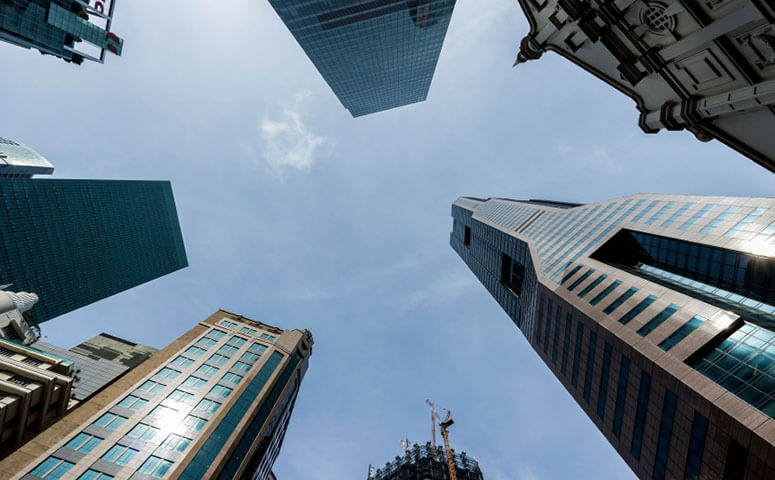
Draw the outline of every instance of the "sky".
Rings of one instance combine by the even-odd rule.
[[[171,179],[190,267],[43,324],[44,340],[68,348],[103,331],[160,349],[219,308],[276,326],[311,330],[316,343],[275,471],[278,479],[366,479],[369,464],[380,466],[402,453],[401,438],[422,444],[431,439],[427,399],[453,411],[452,446],[477,458],[487,480],[626,479],[635,477],[449,245],[451,203],[459,196],[541,198],[584,203],[638,193],[774,196],[775,176],[718,142],[700,143],[688,132],[641,133],[634,102],[555,54],[511,68],[527,23],[515,0],[489,0],[486,9],[476,0],[458,0],[427,102],[353,119],[341,105],[266,1],[236,0],[227,3],[135,0],[117,3],[112,31],[125,38],[123,55],[99,64],[75,65],[2,43],[0,85],[5,93],[0,121],[0,135],[31,145],[55,165],[56,178]]]

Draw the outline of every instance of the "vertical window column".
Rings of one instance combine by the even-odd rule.
[[[699,480],[705,443],[706,435],[708,427],[708,419],[698,412],[695,412],[692,428],[684,475],[684,480]]]
[[[627,391],[630,362],[629,358],[623,355],[621,361],[618,384],[614,418],[612,429],[612,431],[618,439],[620,435],[624,409]]]
[[[572,368],[571,383],[573,387],[577,387],[577,383],[579,367],[581,350],[583,338],[584,325],[579,321],[577,331],[575,346],[573,362]]]
[[[651,377],[647,372],[642,372],[638,397],[631,447],[631,453],[636,460],[640,460],[640,456],[645,423],[650,393],[651,381]]]
[[[676,410],[677,398],[675,394],[668,389],[665,394],[659,433],[658,435],[657,448],[653,474],[653,480],[664,480],[665,476],[674,419]]]
[[[589,401],[590,396],[592,376],[594,371],[594,366],[596,343],[597,333],[591,330],[590,337],[588,355],[586,369],[583,395],[584,401]]]
[[[606,341],[604,348],[604,354],[599,390],[597,406],[597,416],[604,420],[605,405],[606,403],[608,381],[612,352],[612,346]]]

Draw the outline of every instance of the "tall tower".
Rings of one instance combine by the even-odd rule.
[[[456,0],[392,0],[386,1],[342,0],[327,1],[268,0],[325,80],[351,115],[356,117],[426,100],[428,92]]]
[[[121,478],[208,479],[239,479],[266,480],[272,478],[271,469],[279,451],[309,359],[313,340],[309,331],[283,330],[220,310],[136,367],[51,427],[58,435],[46,434],[23,446],[0,462],[0,476],[17,480],[56,478],[65,480]]]
[[[0,251],[0,282],[13,284],[13,289],[35,292],[41,301],[29,312],[37,322],[42,322],[188,266],[170,182],[164,181],[136,181],[0,178],[0,229],[3,239]]]
[[[643,0],[518,0],[529,21],[530,31],[522,41],[515,65],[541,57],[545,51],[555,52],[632,98],[639,113],[638,125],[645,133],[656,133],[662,130],[688,130],[703,142],[716,139],[775,173],[775,140],[771,134],[775,127],[775,7],[772,2],[756,0]]]
[[[775,199],[665,195],[638,195],[584,205],[548,201],[460,198],[452,204],[453,228],[449,242],[530,342],[533,348],[640,479],[769,479],[775,469],[775,237]]]

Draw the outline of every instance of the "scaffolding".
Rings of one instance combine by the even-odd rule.
[[[387,462],[384,467],[374,470],[370,466],[368,480],[450,480],[446,454],[443,447],[438,447],[434,450],[429,441],[423,446],[415,444],[405,452],[403,457],[397,456],[393,462]],[[477,461],[472,457],[467,456],[465,452],[456,455],[452,449],[454,462],[458,480],[484,480]]]

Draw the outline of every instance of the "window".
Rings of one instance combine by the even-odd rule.
[[[619,319],[619,323],[625,325],[638,315],[655,301],[656,301],[657,297],[653,295],[648,296]]]
[[[234,336],[229,340],[229,344],[239,347],[243,345],[248,341],[242,337]]]
[[[594,369],[594,364],[597,333],[591,330],[590,335],[587,364],[586,369],[583,395],[584,401],[589,401],[590,396],[592,376]]]
[[[670,202],[669,202],[665,205],[653,216],[648,220],[647,220],[646,224],[650,225],[660,218],[663,214],[675,204],[676,203],[672,201]]]
[[[248,350],[251,352],[260,354],[267,350],[267,346],[263,345],[256,343],[255,343],[250,346]]]
[[[246,333],[250,335],[255,335],[257,332],[257,330],[250,328],[246,327],[242,327],[240,331],[244,333]]]
[[[671,438],[677,400],[676,396],[671,390],[666,390],[657,444],[657,449],[653,474],[653,480],[664,480],[669,451],[669,447]]]
[[[184,403],[189,400],[195,395],[177,389],[170,393],[167,397],[167,399],[180,403]]]
[[[608,315],[614,311],[620,306],[635,293],[639,290],[635,287],[631,287],[607,307],[606,307],[603,312]]]
[[[633,433],[631,445],[631,453],[638,461],[640,458],[641,449],[650,391],[651,383],[651,377],[647,372],[642,372],[635,417]]]
[[[170,418],[177,414],[177,410],[161,405],[159,405],[153,409],[149,415],[156,418],[162,418],[160,419]]]
[[[587,294],[601,283],[607,278],[607,274],[602,274],[597,278],[581,291],[578,295],[579,298],[584,298]]]
[[[149,380],[137,388],[140,390],[145,391],[152,394],[155,394],[162,390],[165,386],[165,385]]]
[[[630,362],[629,358],[623,355],[621,360],[617,392],[614,417],[612,428],[614,434],[618,439],[621,432],[621,428],[628,384],[629,368]]]
[[[191,442],[191,439],[174,434],[170,434],[167,438],[161,445],[162,448],[173,450],[178,452],[182,454]]]
[[[645,337],[660,325],[668,318],[680,309],[677,305],[671,304],[663,310],[637,331],[640,336]]]
[[[265,333],[262,333],[260,336],[261,339],[263,339],[273,342],[276,340],[276,337],[269,335]]]
[[[637,223],[641,218],[655,207],[659,202],[657,199],[650,204],[642,211],[637,215],[632,220],[633,223]]]
[[[194,363],[194,361],[190,359],[181,356],[177,356],[171,363],[171,365],[175,365],[181,368],[182,369],[184,369],[188,367]]]
[[[553,364],[556,364],[557,356],[558,352],[559,336],[561,317],[562,310],[560,305],[557,305],[556,312],[554,328],[553,336],[552,361]]]
[[[726,457],[724,472],[722,479],[725,480],[738,480],[745,477],[747,460],[749,453],[748,449],[733,439],[730,439],[729,445]]]
[[[184,381],[183,386],[189,387],[195,390],[197,390],[206,384],[208,381],[198,377],[190,376]]]
[[[561,280],[560,285],[564,285],[566,281],[576,273],[582,268],[582,265],[576,265],[576,266],[563,276]]]
[[[260,355],[255,353],[245,352],[240,358],[241,361],[253,363],[257,361],[260,357]]]
[[[223,345],[223,346],[219,348],[218,353],[226,356],[230,356],[237,352],[239,348],[231,345]]]
[[[576,338],[574,355],[572,368],[571,385],[576,388],[577,382],[581,350],[582,345],[583,333],[584,328],[583,324],[579,322],[578,325]]]
[[[129,395],[123,399],[118,405],[118,406],[132,410],[136,411],[143,407],[148,401],[137,397],[133,395]]]
[[[190,346],[184,353],[187,355],[194,357],[199,356],[205,353],[206,353],[206,349],[201,348],[196,346]]]
[[[595,270],[593,269],[589,269],[568,287],[568,291],[572,291],[587,279],[591,274],[595,272]]]
[[[211,389],[210,393],[219,396],[223,398],[227,398],[232,392],[232,389],[220,385],[216,385]]]
[[[501,275],[500,282],[517,296],[521,296],[521,290],[524,277],[525,269],[524,265],[516,261],[506,254],[502,254]]]
[[[237,361],[232,368],[236,370],[238,370],[246,372],[250,370],[251,366],[251,365],[245,363],[240,361]]]
[[[720,214],[699,232],[704,234],[710,232],[730,215],[735,212],[741,207],[738,206],[728,206],[724,212]]]
[[[469,226],[464,226],[464,246],[470,246],[471,240],[471,230]]]
[[[545,355],[548,351],[549,334],[551,322],[551,314],[553,307],[553,303],[552,299],[548,299],[547,305],[546,316],[545,328],[544,332],[543,349]]]
[[[197,431],[197,432],[201,431],[207,422],[207,420],[193,415],[188,415],[183,422],[184,426],[191,430]]]
[[[155,478],[163,478],[164,476],[173,464],[171,461],[154,456],[150,456],[142,465],[138,471],[140,473],[147,474]]]
[[[238,326],[238,324],[229,321],[224,319],[224,320],[221,321],[220,324],[229,328],[237,328]]]
[[[602,419],[604,418],[607,395],[607,388],[612,352],[612,346],[606,342],[604,346],[604,353],[602,369],[599,388],[597,408],[597,415]]]
[[[707,320],[703,317],[696,315],[672,333],[672,334],[659,344],[659,347],[665,351],[670,350],[675,345],[684,339]]]
[[[129,437],[145,441],[151,440],[160,430],[159,429],[142,423],[138,423],[130,432],[126,433]]]
[[[207,349],[211,347],[217,343],[217,341],[213,339],[207,337],[203,337],[195,343],[196,346]]]
[[[712,208],[715,204],[707,204],[699,211],[682,225],[680,226],[680,230],[686,230],[693,225]]]
[[[167,378],[171,380],[177,378],[180,374],[182,372],[175,370],[171,369],[167,367],[162,368],[156,375],[163,378]]]
[[[241,381],[243,377],[242,376],[231,373],[227,373],[227,374],[223,376],[222,381],[225,383],[231,383],[236,385],[237,384]]]
[[[95,422],[94,421],[94,425],[100,427],[113,431],[117,430],[128,418],[111,413],[106,413]]]
[[[683,215],[693,204],[693,202],[687,202],[675,213],[667,220],[660,226],[665,227],[669,227],[672,223]]]
[[[206,337],[212,338],[216,340],[223,338],[226,334],[227,333],[220,330],[214,329],[207,333]]]
[[[66,444],[65,447],[86,454],[90,452],[104,440],[96,436],[83,433],[80,433]]]
[[[54,457],[49,457],[29,474],[43,479],[52,480],[59,479],[75,465],[73,463]]]
[[[211,376],[216,373],[220,370],[216,367],[209,365],[204,364],[206,365],[201,365],[196,371],[197,374],[205,376]]]
[[[206,399],[202,399],[199,403],[195,408],[204,412],[213,413],[217,411],[221,404],[215,401]]]
[[[727,237],[732,237],[737,236],[740,232],[744,230],[746,226],[753,222],[764,213],[768,209],[759,207],[756,208],[742,220],[733,227],[726,232],[724,236]]]
[[[593,298],[590,302],[591,305],[596,305],[621,284],[623,282],[616,280],[608,286],[601,292]]]
[[[544,297],[542,294],[539,298],[538,307],[538,317],[536,326],[534,330],[535,334],[535,338],[536,346],[541,345],[541,334],[544,312]]]
[[[114,477],[105,473],[100,472],[90,469],[77,478],[80,480],[112,480]]]
[[[209,359],[208,362],[211,363],[218,365],[222,365],[228,362],[229,358],[225,356],[215,353],[217,354],[213,354]]]
[[[563,343],[563,347],[561,365],[561,370],[562,376],[566,374],[567,367],[568,353],[570,344],[571,328],[572,318],[570,313],[567,313],[566,316],[565,329]]]
[[[708,419],[696,411],[694,417],[689,445],[689,449],[687,457],[684,476],[684,480],[699,480],[705,443],[706,435],[708,427]]]
[[[116,444],[101,457],[101,459],[120,466],[124,466],[128,464],[131,459],[138,453],[138,450],[121,445]]]

